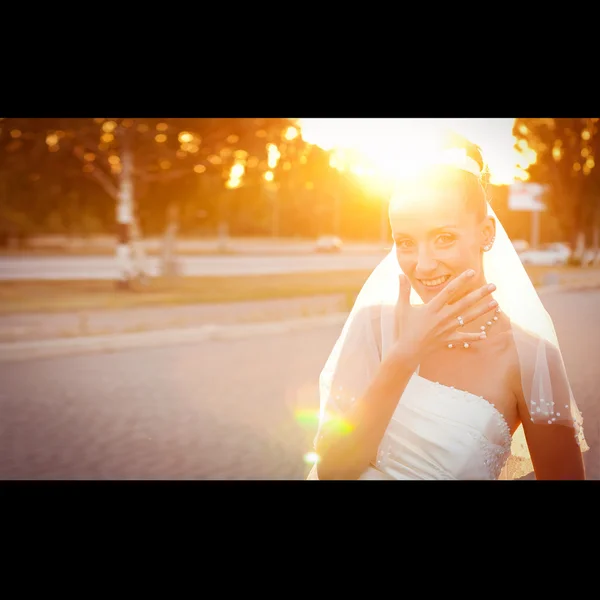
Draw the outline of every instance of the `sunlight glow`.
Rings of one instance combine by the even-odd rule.
[[[266,146],[268,154],[268,165],[270,169],[274,169],[276,167],[281,155],[276,145],[270,143]]]
[[[303,140],[331,152],[331,165],[341,171],[350,171],[362,177],[382,179],[393,181],[410,174],[429,163],[431,155],[440,146],[442,132],[446,129],[452,129],[481,147],[490,172],[491,184],[509,184],[516,180],[526,177],[523,170],[536,160],[535,151],[525,147],[521,153],[515,147],[516,140],[512,132],[515,119],[509,118],[487,119],[309,119],[296,119]]]
[[[112,133],[115,129],[117,124],[113,121],[105,121],[102,126],[102,130],[106,133]]]
[[[298,131],[297,128],[291,126],[289,127],[288,127],[283,136],[285,140],[290,141],[294,140],[298,135]]]
[[[226,187],[230,189],[235,189],[241,185],[241,180],[245,172],[245,167],[243,159],[238,159],[232,166],[230,170],[229,177],[228,181],[226,183]]]
[[[191,143],[193,140],[193,136],[190,132],[183,131],[179,133],[178,139],[181,144]]]

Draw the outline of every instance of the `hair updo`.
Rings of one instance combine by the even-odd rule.
[[[456,167],[448,166],[436,166],[432,168],[437,174],[432,179],[446,186],[457,187],[462,190],[465,210],[475,213],[478,220],[483,220],[487,214],[487,196],[483,184],[486,173],[486,166],[484,162],[481,148],[464,137],[454,132],[448,132],[445,138],[443,147],[450,149],[460,149],[465,151],[467,157],[476,162],[481,173],[479,178],[472,173]]]

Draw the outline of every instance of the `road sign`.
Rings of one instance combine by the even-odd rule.
[[[534,183],[520,182],[510,185],[508,201],[508,206],[510,210],[519,211],[542,212],[547,209],[541,198],[546,190],[546,186]]]

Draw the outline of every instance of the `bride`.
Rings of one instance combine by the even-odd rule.
[[[483,161],[479,147],[456,136],[433,166],[403,182],[392,197],[389,211],[394,247],[365,283],[320,376],[321,409],[319,427],[315,441],[317,460],[308,479],[368,479],[407,480],[430,479],[515,479],[534,472],[536,479],[585,479],[582,452],[586,447],[578,411],[565,370],[554,327],[508,237],[488,203],[481,181]]]

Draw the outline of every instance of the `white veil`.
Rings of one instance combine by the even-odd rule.
[[[510,319],[521,368],[522,387],[532,421],[539,423],[554,423],[570,426],[583,452],[588,449],[583,435],[582,420],[569,384],[552,319],[544,307],[504,228],[488,202],[488,214],[496,219],[496,234],[493,248],[484,253],[483,266],[486,280],[495,284],[497,288],[493,295],[502,310]],[[338,415],[343,413],[346,406],[365,392],[382,359],[389,351],[395,340],[394,309],[397,301],[400,269],[395,246],[372,272],[359,294],[320,376],[320,427],[327,418],[328,408]],[[521,424],[512,437],[511,455],[502,471],[500,479],[516,479],[533,472],[533,466]],[[422,300],[412,289],[411,304],[421,304]],[[391,201],[390,212],[394,209]]]

